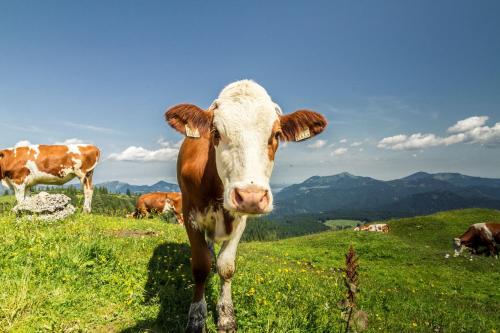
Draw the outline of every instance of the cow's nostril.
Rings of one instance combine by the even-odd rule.
[[[235,189],[235,196],[236,202],[237,204],[241,204],[244,200],[240,193],[238,189]]]
[[[265,200],[267,200],[268,195],[268,191],[265,191],[260,199],[259,203],[261,203]]]

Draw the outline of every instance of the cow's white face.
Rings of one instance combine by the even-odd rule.
[[[232,213],[251,214],[265,214],[273,209],[273,200],[269,182],[273,170],[275,153],[278,147],[279,140],[298,141],[311,137],[321,132],[327,124],[323,116],[314,112],[304,110],[283,116],[279,107],[271,99],[263,87],[252,81],[244,80],[230,84],[223,90],[207,112],[195,106],[187,104],[178,105],[168,110],[165,116],[170,125],[187,136],[209,138],[215,149],[217,172],[223,184],[224,189],[223,200],[224,207]]]
[[[279,117],[276,106],[267,95],[260,99],[245,99],[236,102],[232,100],[219,98],[215,103],[213,122],[213,132],[216,155],[216,161],[217,171],[224,186],[224,205],[226,209],[235,212],[239,210],[252,212],[260,214],[270,212],[272,208],[272,195],[269,183],[274,164],[274,155],[277,148],[280,134]],[[247,205],[243,204],[246,199]]]

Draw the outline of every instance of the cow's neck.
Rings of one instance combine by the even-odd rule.
[[[187,142],[188,147],[192,145],[198,145],[195,153],[200,154],[196,157],[198,165],[195,175],[191,174],[192,179],[184,183],[186,187],[185,189],[190,195],[192,201],[190,204],[194,210],[192,218],[198,220],[195,222],[201,224],[207,229],[208,235],[212,238],[219,238],[220,234],[225,234],[228,238],[233,232],[233,223],[235,219],[227,210],[223,208],[223,201],[224,189],[223,184],[217,172],[216,161],[215,148],[210,139],[204,138],[197,139],[199,140]],[[214,222],[213,226],[209,225]]]

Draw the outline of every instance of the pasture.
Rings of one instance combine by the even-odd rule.
[[[362,221],[356,220],[336,219],[334,220],[328,220],[324,222],[324,224],[334,230],[338,230],[350,228],[353,228],[357,226],[362,224]]]
[[[351,243],[360,257],[360,287],[358,307],[369,314],[368,332],[500,332],[500,260],[488,257],[473,257],[445,258],[445,254],[452,253],[452,240],[471,224],[488,220],[500,221],[500,210],[469,209],[439,213],[428,216],[387,221],[391,227],[389,235],[348,230],[320,232],[316,234],[267,242],[247,242],[240,245],[232,291],[240,332],[337,332],[341,323],[337,303],[344,297],[345,289],[338,268],[343,267],[344,256]],[[159,218],[138,220],[96,215],[77,215],[57,223],[35,223],[18,220],[11,214],[2,214],[0,218],[0,330],[14,332],[178,332],[184,329],[191,295],[191,279],[189,265],[189,247],[183,226],[165,223]],[[217,275],[213,273],[207,291],[207,301],[209,308],[208,326],[210,333],[215,331],[214,316],[219,284]]]

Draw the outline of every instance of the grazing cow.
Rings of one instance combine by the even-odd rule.
[[[371,224],[369,225],[364,225],[357,227],[354,228],[354,231],[364,231],[377,232],[388,233],[389,231],[389,226],[386,224]]]
[[[476,253],[480,246],[485,246],[489,251],[490,255],[497,255],[498,253],[496,246],[498,242],[500,244],[500,223],[478,223],[469,227],[465,233],[458,238],[454,238],[455,252],[455,256],[459,256],[466,247],[474,253]]]
[[[155,192],[141,195],[138,199],[136,203],[136,208],[133,217],[138,218],[147,217],[151,213],[158,213],[165,214],[169,212],[173,212],[179,224],[183,224],[182,206],[182,202],[181,193],[177,192]]]
[[[12,189],[15,193],[16,198],[18,202],[22,202],[29,191],[30,187],[40,184],[49,184],[61,185],[76,177],[80,180],[84,193],[84,202],[83,211],[89,213],[91,210],[91,203],[93,191],[92,180],[93,172],[98,162],[100,156],[100,152],[98,148],[92,145],[32,145],[8,149],[0,150],[0,179],[3,185]]]
[[[177,175],[182,194],[184,217],[188,220],[185,224],[192,251],[192,271],[195,283],[193,300],[189,310],[186,332],[204,332],[207,309],[204,295],[205,283],[211,268],[211,256],[207,241],[223,242],[216,261],[217,270],[221,280],[221,291],[217,306],[219,332],[234,332],[236,325],[231,294],[231,282],[235,269],[235,259],[237,247],[246,225],[247,216],[255,216],[268,213],[273,209],[273,199],[269,182],[279,141],[302,141],[322,132],[328,121],[320,114],[305,109],[284,116],[278,105],[274,103],[264,88],[252,81],[242,80],[231,84],[224,88],[218,97],[206,111],[194,105],[182,104],[170,108],[165,114],[168,124],[186,136],[180,149],[177,164]]]

